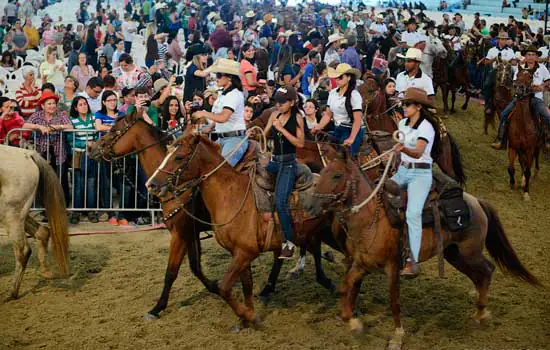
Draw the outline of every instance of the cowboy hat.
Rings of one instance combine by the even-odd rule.
[[[212,1],[210,1],[206,4],[210,7],[216,6],[214,5],[216,4]]]
[[[250,10],[247,13],[246,11],[245,17],[250,18],[252,18],[256,16],[256,13],[254,11]]]
[[[210,21],[213,21],[211,20],[219,15],[215,12],[211,12],[207,15],[207,19]]]
[[[380,13],[381,14],[378,14],[375,18],[375,19],[379,19],[384,20],[384,15]]]
[[[407,20],[409,21],[406,21],[406,25],[415,24],[415,25],[417,24],[415,19],[412,17]]]
[[[278,89],[274,97],[274,100],[279,103],[285,103],[289,101],[296,101],[298,97],[298,95],[296,91],[293,87],[289,86],[285,86]]]
[[[208,53],[208,51],[206,47],[201,43],[197,43],[192,45],[187,49],[185,58],[188,61],[192,60],[194,56],[199,55],[204,55]]]
[[[169,84],[169,83],[166,79],[162,78],[160,78],[156,80],[153,85],[153,90],[154,94],[156,94],[160,92],[163,88],[168,86]]]
[[[54,99],[58,104],[59,98],[56,94],[55,94],[51,92],[47,91],[43,93],[42,93],[39,99],[38,100],[38,105],[42,105],[44,102],[50,99]]]
[[[359,70],[352,67],[348,64],[344,63],[340,63],[336,68],[336,69],[329,67],[328,70],[328,76],[331,78],[337,78],[343,75],[344,74],[349,74],[357,76],[355,77],[360,79],[361,73]]]
[[[461,28],[459,27],[455,24],[451,24],[449,27],[449,29],[455,29],[455,34],[456,36],[460,36],[461,34]]]
[[[155,4],[154,8],[155,10],[164,9],[168,7],[168,5],[166,3],[163,2]]]
[[[223,20],[217,20],[215,23],[216,28],[218,26],[222,26],[226,24]]]
[[[240,74],[240,63],[229,59],[224,58],[220,58],[215,61],[213,65],[204,70],[209,73],[220,73],[239,76]]]
[[[535,45],[530,45],[524,50],[520,53],[524,56],[529,52],[533,52],[537,54],[538,58],[539,57],[543,54],[542,53]]]
[[[426,91],[420,88],[413,87],[409,87],[405,92],[403,100],[405,102],[411,102],[420,104],[428,108],[435,108],[435,105],[433,101],[429,100]]]
[[[257,26],[260,28],[264,26],[265,24],[266,23],[262,20],[257,20],[259,21],[256,21]]]
[[[333,33],[335,34],[331,34],[328,38],[328,43],[325,45],[328,46],[337,41],[345,39],[343,38],[345,37],[338,33]]]
[[[422,51],[416,48],[409,48],[406,53],[405,55],[399,54],[397,54],[397,57],[402,58],[408,60],[412,60],[420,62],[422,62]]]
[[[435,23],[434,21],[428,21],[425,25],[423,29],[426,30],[430,29],[434,29],[436,28]]]

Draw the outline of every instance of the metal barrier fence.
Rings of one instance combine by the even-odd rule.
[[[140,166],[137,156],[126,157],[114,162],[97,162],[89,158],[86,147],[81,148],[75,147],[79,139],[85,143],[90,141],[97,140],[101,132],[94,130],[68,130],[51,132],[44,135],[29,129],[19,128],[10,130],[5,139],[5,144],[17,147],[34,149],[44,157],[52,166],[57,173],[64,191],[68,210],[72,212],[108,212],[112,216],[119,212],[123,213],[127,216],[150,215],[152,224],[155,224],[155,214],[161,212],[160,206],[155,198],[150,196],[145,187],[145,183],[147,179]],[[35,201],[31,210],[44,210],[39,201]],[[19,136],[19,141],[13,142],[8,141],[15,136]]]

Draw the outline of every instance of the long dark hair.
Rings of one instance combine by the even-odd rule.
[[[420,112],[422,117],[430,123],[434,129],[435,133],[434,140],[431,151],[431,155],[432,159],[438,159],[440,152],[440,141],[441,137],[440,132],[440,128],[441,126],[439,121],[435,114],[430,111],[424,106],[423,106]]]
[[[234,75],[229,75],[231,82],[231,89],[233,88],[243,92],[243,88],[242,83],[240,76]]]
[[[77,109],[78,102],[81,100],[83,100],[85,101],[88,108],[88,115],[92,114],[91,113],[91,110],[88,102],[86,98],[82,96],[76,96],[73,100],[70,107],[69,114],[70,118],[76,118],[80,117],[79,113]]]
[[[162,111],[160,117],[161,117],[160,126],[163,131],[169,129],[169,125],[170,117],[169,108],[170,102],[174,100],[178,101],[178,110],[175,120],[179,123],[180,119],[184,119],[184,123],[186,123],[186,116],[182,108],[181,104],[176,96],[168,96],[162,106]]]
[[[118,98],[117,94],[114,91],[110,90],[104,90],[102,95],[101,102],[101,108],[100,113],[107,115],[108,112],[106,107],[105,102],[110,96],[114,96]],[[117,114],[118,112],[118,106],[115,106],[114,112]]]
[[[355,89],[357,84],[357,79],[355,75],[353,74],[347,74],[350,78],[346,92],[344,93],[345,101],[345,106],[350,122],[353,122],[353,111],[351,103],[351,97],[352,93]]]

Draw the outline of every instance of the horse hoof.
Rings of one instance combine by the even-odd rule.
[[[287,279],[294,280],[298,279],[301,274],[302,274],[303,270],[300,269],[296,271],[290,271],[287,275]]]
[[[524,201],[528,202],[530,201],[530,197],[529,193],[525,192],[523,195],[523,197]]]
[[[329,290],[331,294],[335,294],[337,291],[337,286],[333,283],[331,282],[328,289]]]
[[[144,320],[147,321],[151,321],[158,320],[159,318],[159,316],[151,314],[152,313],[148,313],[144,316]]]
[[[350,330],[355,333],[362,333],[364,328],[363,324],[359,318],[351,318],[348,323],[350,327]]]
[[[491,313],[489,310],[485,309],[481,310],[476,310],[472,316],[472,319],[478,324],[479,324],[490,319],[491,319]]]
[[[6,298],[5,297],[4,302],[6,302],[7,303],[18,299],[18,295],[11,294]]]
[[[267,305],[269,301],[269,296],[267,295],[259,295],[259,299],[260,301],[263,305]]]
[[[522,176],[521,189],[524,189],[526,185],[526,181],[525,176]]]
[[[399,350],[401,349],[403,344],[403,340],[405,333],[404,329],[402,327],[400,328],[396,328],[394,334],[391,338],[388,345],[388,350]]]

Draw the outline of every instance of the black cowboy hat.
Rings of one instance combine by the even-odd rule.
[[[538,50],[538,48],[534,45],[529,45],[526,49],[521,52],[522,55],[525,56],[527,52],[532,52],[536,53],[539,58],[542,54],[542,52]]]
[[[426,21],[424,28],[422,29],[426,30],[434,28],[434,29],[436,28],[435,23],[434,21],[428,21],[427,23]]]
[[[192,45],[188,48],[186,53],[186,57],[185,57],[187,61],[191,61],[195,55],[205,54],[209,53],[207,47],[201,43],[197,43]]]
[[[405,23],[408,25],[413,24],[417,24],[415,19],[412,17]]]
[[[461,28],[458,26],[454,24],[451,24],[449,27],[449,29],[454,28],[456,33],[456,36],[460,36],[461,34]]]

